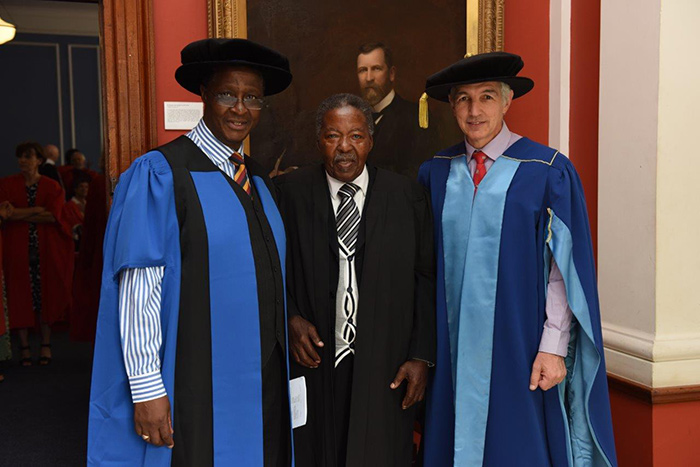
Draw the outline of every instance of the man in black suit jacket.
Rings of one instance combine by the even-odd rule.
[[[56,181],[64,188],[63,182],[55,165],[59,155],[59,150],[54,144],[49,144],[43,147],[44,151],[45,161],[40,165],[38,170],[41,175],[46,176]]]
[[[276,179],[280,195],[280,208],[287,231],[287,284],[292,387],[302,380],[306,387],[308,415],[305,423],[294,430],[296,465],[318,467],[409,466],[412,458],[412,434],[415,404],[423,399],[429,366],[435,360],[435,274],[430,204],[425,191],[415,182],[397,174],[364,164],[372,147],[373,124],[370,107],[359,96],[340,94],[326,99],[319,108],[316,121],[318,147],[323,156],[323,163],[305,167]]]
[[[374,136],[374,148],[369,156],[369,162],[375,165],[416,179],[420,164],[434,155],[434,132],[430,129],[420,129],[418,122],[418,105],[402,98],[395,90],[396,68],[393,64],[393,56],[390,48],[381,42],[366,43],[360,47],[357,59],[357,74],[362,97],[373,107]]]

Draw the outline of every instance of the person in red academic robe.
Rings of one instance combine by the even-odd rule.
[[[15,208],[3,227],[3,265],[7,290],[7,299],[11,328],[19,330],[22,351],[21,364],[28,367],[32,362],[28,339],[28,328],[40,325],[42,342],[39,364],[46,365],[51,361],[50,334],[52,324],[64,319],[71,300],[73,265],[73,244],[69,227],[63,220],[64,193],[58,183],[37,173],[43,159],[42,148],[37,142],[28,142],[17,145],[16,154],[21,173],[0,179],[0,202],[7,201]]]
[[[81,173],[74,178],[73,187],[74,196],[72,196],[70,200],[65,203],[64,210],[65,221],[71,228],[76,247],[76,252],[78,251],[81,239],[88,192],[90,180],[89,176]]]
[[[73,305],[71,311],[71,318],[70,339],[77,341],[94,341],[97,316],[100,294],[103,263],[103,253],[102,248],[107,220],[107,201],[106,180],[104,174],[98,174],[90,183],[87,196],[84,221],[79,253],[76,259],[73,294]]]
[[[87,161],[85,155],[77,149],[73,148],[67,151],[65,155],[66,165],[57,168],[66,192],[66,200],[71,200],[75,193],[74,188],[78,180],[87,178],[88,182],[99,174],[91,169],[87,168]]]

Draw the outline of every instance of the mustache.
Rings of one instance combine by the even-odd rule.
[[[362,87],[362,92],[366,94],[367,93],[372,93],[370,92],[379,93],[380,91],[380,87],[378,86],[367,86],[363,88]]]
[[[356,162],[358,158],[357,159],[357,154],[354,150],[353,151],[343,153],[339,152],[334,155],[333,163],[353,162]]]

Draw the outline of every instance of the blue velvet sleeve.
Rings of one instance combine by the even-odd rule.
[[[550,171],[548,183],[548,200],[547,204],[550,219],[548,241],[560,268],[577,274],[584,296],[579,298],[585,300],[592,323],[592,331],[596,345],[602,351],[602,341],[594,256],[587,208],[582,183],[572,163],[564,156],[559,153]]]
[[[177,334],[177,315],[179,291],[179,231],[174,199],[172,173],[169,165],[161,153],[151,152],[135,160],[132,165],[121,177],[115,193],[104,240],[104,267],[95,345],[90,401],[88,440],[88,465],[135,465],[132,459],[144,459],[144,465],[170,465],[170,451],[148,445],[134,432],[132,396],[125,366],[120,333],[119,306],[119,273],[127,268],[165,267],[162,285],[161,317],[163,345],[159,355],[162,363],[162,378],[166,390],[171,399],[173,392],[174,344]]]
[[[111,264],[113,278],[117,277],[120,271],[126,268],[139,268],[155,266],[166,266],[171,263],[170,252],[166,246],[168,237],[177,233],[172,231],[175,216],[172,172],[169,165],[160,152],[150,152],[136,160],[122,176],[116,190],[108,224],[105,242],[105,264]]]
[[[549,217],[547,241],[565,282],[568,302],[578,325],[572,331],[567,362],[568,375],[564,383],[559,386],[561,400],[566,401],[568,424],[567,429],[570,441],[570,461],[575,465],[616,466],[616,458],[607,385],[594,257],[586,202],[581,181],[571,162],[562,155],[558,155],[551,168],[548,181],[547,204]]]

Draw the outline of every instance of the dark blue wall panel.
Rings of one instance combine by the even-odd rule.
[[[16,144],[26,140],[59,143],[61,136],[61,101],[59,97],[58,48],[55,44],[30,44],[17,41],[0,47],[0,99],[3,109],[0,115],[0,175],[5,176],[17,171],[17,165],[14,155]]]
[[[101,153],[102,141],[102,132],[100,103],[101,93],[99,80],[94,78],[99,75],[99,49],[95,46],[74,46],[69,47],[69,60],[73,108],[71,122],[73,130],[71,136],[71,145],[80,149],[86,156],[91,167],[97,169]]]
[[[99,76],[98,37],[30,34],[17,34],[16,39],[0,46],[0,132],[0,177],[17,172],[17,168],[14,151],[17,144],[26,140],[35,140],[43,145],[51,143],[58,145],[62,152],[74,146],[85,152],[91,167],[97,168],[102,148],[101,130],[102,120],[100,105],[101,94]],[[71,94],[71,78],[74,86]]]

